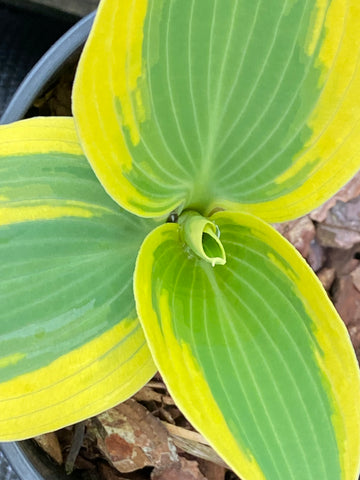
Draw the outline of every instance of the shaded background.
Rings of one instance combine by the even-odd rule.
[[[78,20],[95,9],[99,0],[0,0],[0,117],[14,92],[27,73],[52,44]]]

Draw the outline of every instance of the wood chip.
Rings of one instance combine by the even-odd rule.
[[[133,398],[134,398],[138,401],[144,401],[142,402],[151,401],[155,401],[164,405],[175,405],[174,400],[168,395],[164,395],[154,390],[147,385],[140,390],[135,394]]]
[[[170,433],[174,443],[177,447],[190,454],[196,457],[212,462],[225,468],[229,468],[227,465],[208,443],[204,437],[198,433],[181,427],[176,426],[163,422],[169,433]]]
[[[69,453],[66,459],[65,466],[65,470],[68,476],[71,474],[74,468],[75,462],[79,454],[81,447],[83,443],[85,431],[86,421],[78,422],[74,427],[74,433],[71,444]]]
[[[227,469],[222,466],[218,465],[214,463],[199,459],[198,461],[199,467],[201,471],[207,479],[208,480],[225,480],[226,470]]]
[[[325,220],[317,226],[317,237],[322,246],[345,249],[351,249],[356,243],[360,242],[360,197],[358,197],[346,203],[339,201],[328,212]]]
[[[324,268],[318,272],[317,275],[323,286],[326,291],[329,291],[335,279],[336,272],[334,268]]]
[[[57,437],[55,433],[51,432],[46,434],[41,435],[34,438],[38,444],[55,462],[59,464],[63,464],[63,458],[61,448]]]
[[[310,266],[313,270],[314,272],[318,272],[324,265],[326,259],[325,248],[321,245],[319,243],[316,238],[315,239],[311,241],[308,255],[307,256],[307,261]]]
[[[165,384],[163,382],[155,380],[150,380],[147,384],[148,387],[158,389],[167,390],[167,388]]]
[[[121,474],[108,465],[104,463],[100,463],[98,467],[99,468],[99,472],[101,476],[100,478],[103,480],[129,480],[131,479],[125,477]]]
[[[304,258],[307,258],[310,249],[310,245],[312,241],[315,237],[315,227],[309,216],[305,216],[300,218],[293,221],[275,224],[274,226],[288,241],[294,245]]]
[[[354,282],[354,278],[357,284],[358,279],[358,273],[355,274],[355,277],[350,273],[339,278],[337,282],[334,298],[335,306],[348,329],[351,339],[353,345],[359,361],[360,359],[360,292]]]
[[[354,285],[359,292],[360,292],[360,266],[357,267],[357,268],[352,271],[350,275],[351,275],[353,282]]]
[[[172,464],[167,467],[159,468],[155,468],[151,474],[151,480],[208,480],[202,474],[199,469],[197,461],[190,461],[184,458],[180,458],[178,462]]]
[[[92,422],[99,448],[112,465],[121,473],[131,472],[146,466],[164,467],[179,460],[176,448],[164,425],[146,409],[134,400],[130,399],[94,418]]]
[[[318,222],[324,222],[329,211],[333,207],[334,207],[337,201],[347,202],[359,196],[360,194],[360,171],[342,188],[332,197],[326,202],[318,208],[311,212],[310,215],[311,219]]]

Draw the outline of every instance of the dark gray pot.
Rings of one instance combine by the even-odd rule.
[[[36,64],[27,75],[15,93],[0,119],[1,124],[11,123],[24,117],[36,98],[45,90],[47,85],[56,78],[56,76],[64,66],[79,55],[90,31],[93,21],[95,13],[92,13],[78,22],[52,46]]]
[[[94,12],[77,23],[51,47],[27,75],[12,98],[1,118],[0,123],[4,124],[19,120],[24,117],[35,100],[56,77],[65,65],[79,55],[91,28],[94,16]],[[32,440],[17,442],[1,443],[0,448],[12,468],[21,480],[73,480],[81,478],[75,473],[69,476],[65,474],[64,469],[55,464]]]

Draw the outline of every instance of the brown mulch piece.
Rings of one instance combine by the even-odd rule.
[[[308,257],[310,250],[311,246],[311,242],[315,239],[316,232],[314,224],[311,220],[309,216],[305,216],[291,222],[287,222],[274,225],[277,230],[291,243],[294,245],[304,258]]]
[[[59,76],[54,79],[43,94],[36,100],[26,116],[28,117],[39,116],[72,116],[71,105],[71,91],[77,64],[77,60],[71,60],[68,64],[59,75]]]
[[[66,463],[68,473],[73,467],[86,480],[217,480],[239,479],[226,466],[223,461],[214,451],[200,434],[194,431],[177,408],[157,374],[154,379],[131,399],[85,422],[36,438],[49,437],[48,442],[41,441],[42,448],[58,463]],[[161,420],[165,409],[174,422],[172,423]],[[60,448],[61,461],[53,453],[53,443]],[[147,399],[140,404],[134,397]],[[176,422],[188,427],[176,426]],[[75,460],[73,452],[79,452]]]
[[[175,462],[165,467],[158,467],[153,470],[151,474],[151,480],[207,480],[202,474],[199,469],[199,464],[195,461],[190,461],[183,457],[180,457],[178,462]]]
[[[328,212],[323,222],[318,224],[317,229],[317,237],[320,243],[325,247],[336,248],[346,250],[352,248],[355,244],[360,242],[360,197],[357,197],[347,202],[338,201]]]
[[[163,469],[180,461],[175,447],[164,425],[144,407],[132,398],[99,415],[91,420],[91,429],[99,449],[113,466],[121,473],[128,473],[149,466]]]
[[[86,422],[82,421],[74,425],[73,436],[69,452],[66,459],[65,464],[65,472],[69,475],[73,472],[76,460],[78,456],[84,440]]]
[[[59,441],[57,436],[55,432],[52,432],[45,434],[33,438],[36,442],[57,464],[62,465],[63,463],[63,456]]]
[[[360,196],[360,172],[358,172],[353,178],[332,197],[326,202],[322,205],[310,213],[310,216],[313,221],[320,223],[324,222],[325,219],[329,210],[336,205],[337,202],[348,202],[357,197]]]
[[[297,248],[317,274],[324,287],[347,328],[360,364],[360,172],[354,178],[326,203],[306,216],[293,221],[275,225],[276,229],[281,233]]]

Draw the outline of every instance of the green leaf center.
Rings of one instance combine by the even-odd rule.
[[[179,224],[181,228],[181,234],[184,241],[191,251],[204,260],[213,266],[218,265],[224,265],[226,262],[226,256],[224,248],[220,240],[220,236],[218,227],[213,222],[194,211],[186,211],[179,217]]]

